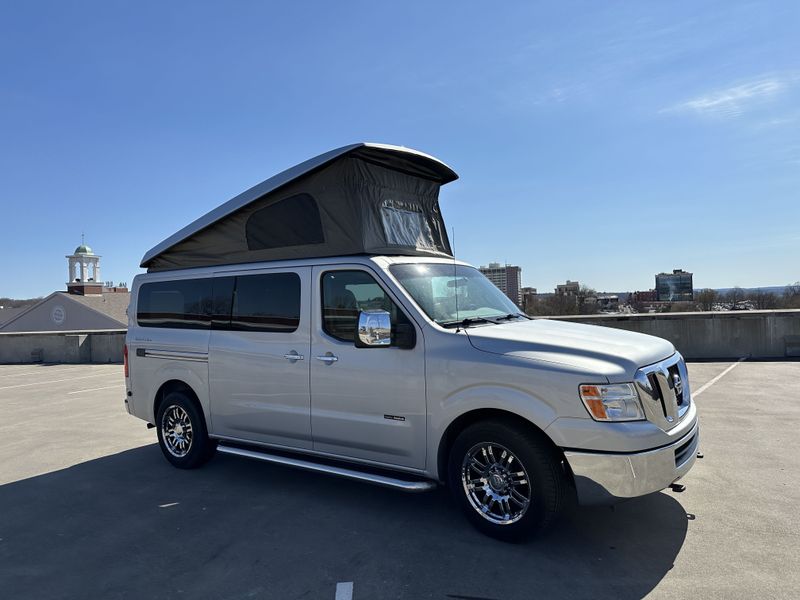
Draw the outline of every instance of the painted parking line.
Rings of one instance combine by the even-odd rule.
[[[702,386],[695,392],[691,395],[694,397],[698,396],[717,382],[741,363],[746,360],[747,357],[741,357],[737,362],[732,364],[728,367],[721,373]]]
[[[73,368],[52,369],[47,367],[39,367],[41,368],[32,371],[14,372],[4,372],[0,377],[0,378],[13,377],[28,375],[47,373],[49,374],[67,372],[77,370]]]
[[[110,389],[115,388],[124,387],[125,384],[121,382],[111,385],[97,388],[93,388],[69,392],[66,394],[71,395],[76,394],[96,391]]]
[[[0,387],[0,390],[4,390],[11,389],[40,385],[85,379],[89,378],[100,377],[107,377],[110,375],[107,373],[99,373],[99,374],[76,377],[64,379],[43,381],[36,382],[24,384],[19,384],[10,386],[6,386]]]
[[[353,592],[353,582],[338,582],[336,588],[335,600],[352,600]]]

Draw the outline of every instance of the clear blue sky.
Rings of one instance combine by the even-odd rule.
[[[462,179],[442,189],[441,202],[447,225],[455,228],[458,257],[476,264],[506,261],[523,266],[523,282],[546,292],[569,277],[601,290],[649,289],[655,272],[680,267],[695,272],[695,287],[777,285],[800,278],[800,2],[452,2],[139,2],[4,2],[0,7],[0,151],[3,295],[29,297],[64,288],[67,255],[80,243],[80,232],[102,257],[103,277],[130,282],[145,251],[187,223],[250,186],[306,158],[353,141],[376,141],[406,145],[434,154],[454,167]]]

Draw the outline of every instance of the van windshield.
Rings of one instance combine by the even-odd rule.
[[[391,273],[407,291],[431,319],[444,326],[468,323],[495,323],[497,319],[508,319],[519,316],[524,317],[517,306],[479,271],[473,267],[438,263],[400,264],[388,267]]]

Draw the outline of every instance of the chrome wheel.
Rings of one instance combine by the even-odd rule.
[[[171,405],[164,412],[161,421],[161,427],[164,444],[169,453],[178,458],[181,458],[187,455],[191,449],[193,437],[193,429],[190,417],[183,407],[176,405]]]
[[[466,454],[462,463],[461,478],[465,493],[471,505],[482,517],[495,524],[505,525],[517,522],[523,517],[531,503],[532,488],[526,469],[516,456],[506,448],[496,443],[482,442],[473,446]]]

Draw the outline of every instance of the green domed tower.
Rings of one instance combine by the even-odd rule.
[[[102,294],[103,286],[100,276],[99,262],[100,256],[95,254],[90,246],[86,245],[82,234],[82,239],[81,244],[77,247],[72,255],[67,255],[69,267],[69,276],[67,284],[67,291],[72,294],[83,295]]]

